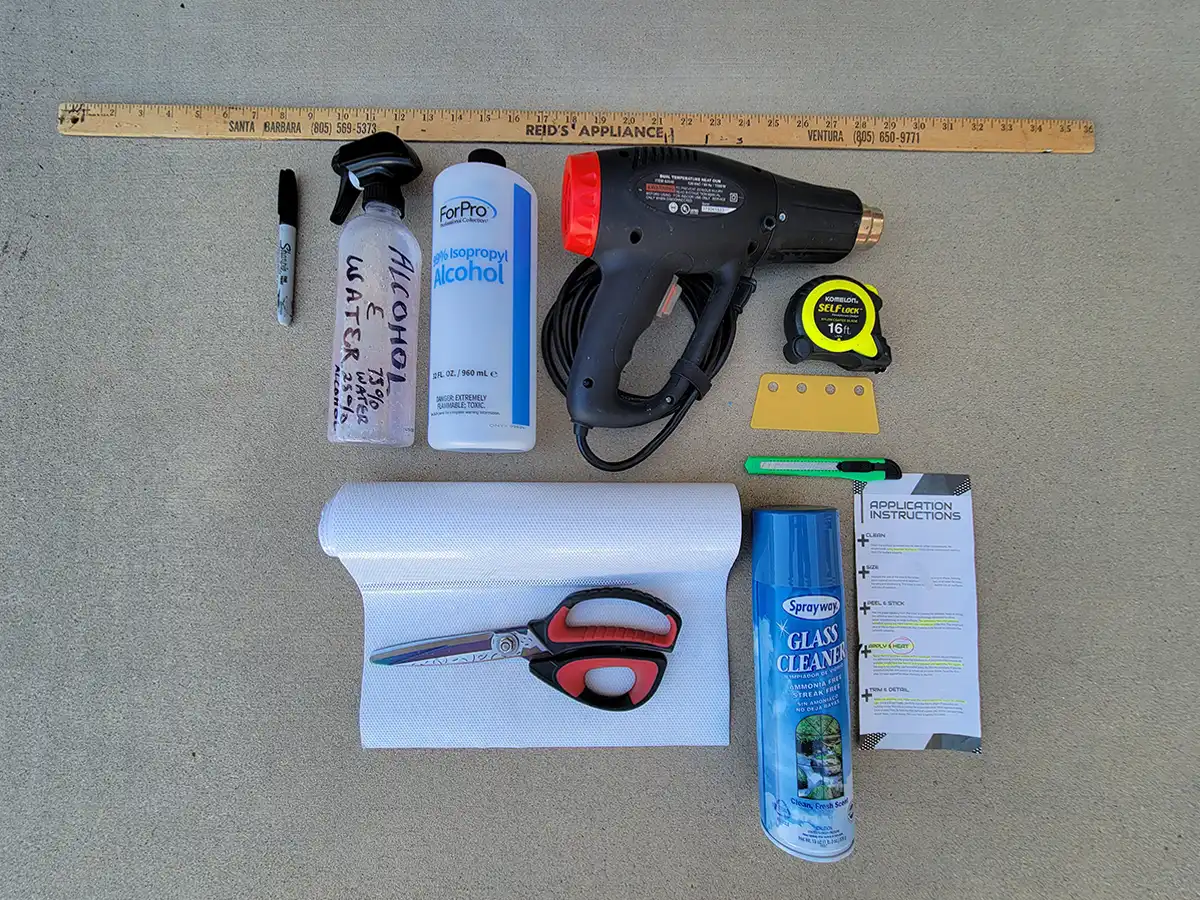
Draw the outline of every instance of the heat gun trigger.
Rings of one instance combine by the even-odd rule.
[[[679,284],[679,278],[677,274],[672,277],[671,282],[662,300],[656,313],[656,318],[665,318],[670,316],[673,311],[674,307],[682,292],[682,289]]]
[[[739,315],[743,312],[751,296],[755,291],[757,286],[755,279],[743,276],[739,281],[730,302],[730,307]],[[671,315],[678,300],[682,293],[682,288],[679,283],[679,275],[674,275],[656,314],[656,318],[665,318]]]
[[[671,374],[680,380],[678,387],[695,391],[695,399],[701,399],[711,389],[711,379],[723,365],[731,348],[736,322],[758,286],[753,278],[744,275],[739,277],[725,304],[714,306],[711,312],[706,310],[697,320],[692,342],[673,368]],[[673,379],[666,390],[668,404],[676,399],[676,383]],[[719,320],[718,329],[710,334],[709,330],[714,312]],[[703,354],[703,360],[698,362],[694,355],[693,346]],[[709,335],[706,343],[697,340],[697,334]],[[722,337],[721,331],[727,331],[727,340]],[[709,362],[715,349],[717,355]],[[708,303],[712,304],[713,296]]]
[[[670,406],[676,402],[687,402],[690,393],[691,401],[702,399],[711,387],[712,378],[723,365],[730,351],[736,329],[736,321],[755,286],[753,279],[739,273],[731,262],[713,274],[713,283],[700,309],[692,311],[696,326],[683,354],[671,370],[671,379],[661,393],[666,406]]]

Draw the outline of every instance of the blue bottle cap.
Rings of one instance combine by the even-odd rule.
[[[842,588],[842,578],[839,515],[837,510],[829,508],[770,508],[754,510],[752,516],[752,577],[755,581],[816,591]]]

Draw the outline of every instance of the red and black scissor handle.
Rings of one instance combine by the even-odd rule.
[[[674,648],[682,624],[680,615],[670,606],[652,595],[633,588],[607,587],[588,589],[574,592],[561,601],[551,614],[528,624],[529,629],[550,653],[558,653],[583,647],[615,644],[669,652]],[[616,599],[629,601],[653,609],[667,618],[669,625],[665,634],[633,628],[617,626],[573,626],[566,624],[570,610],[580,603],[595,599]]]
[[[538,678],[582,703],[604,710],[621,711],[634,709],[646,702],[657,690],[667,666],[666,653],[674,649],[682,624],[681,617],[672,607],[650,594],[633,588],[604,587],[578,591],[565,598],[550,615],[529,623],[529,629],[548,650],[550,655],[530,660],[530,671]],[[621,626],[570,626],[566,621],[571,609],[580,603],[594,599],[620,599],[646,606],[662,614],[668,621],[668,630],[662,633]],[[594,692],[585,684],[588,671],[610,667],[628,668],[634,673],[634,684],[625,694],[614,696]]]
[[[635,709],[645,703],[656,692],[667,666],[667,658],[663,653],[624,646],[613,646],[608,648],[586,648],[531,660],[529,664],[530,671],[541,680],[580,702],[596,708],[611,711],[625,711]],[[634,674],[634,685],[623,695],[608,695],[599,693],[586,686],[586,676],[589,671],[609,667],[629,668]]]

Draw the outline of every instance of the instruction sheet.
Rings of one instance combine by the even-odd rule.
[[[855,484],[855,559],[859,644],[859,746],[864,749],[950,749],[981,753],[977,604],[971,484],[968,475],[906,474],[900,479]]]

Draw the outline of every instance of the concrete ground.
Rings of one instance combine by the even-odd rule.
[[[172,0],[144,3],[9,0],[0,11],[0,472],[0,898],[548,897],[1166,898],[1193,894],[1197,882],[1197,374],[1200,5],[1185,0],[690,2],[361,2]],[[848,484],[744,477],[740,463],[749,453],[888,454],[913,471],[971,473],[976,500],[985,754],[857,753],[854,763],[858,846],[849,860],[825,867],[795,861],[772,846],[758,829],[748,553],[735,566],[728,589],[734,737],[729,748],[510,752],[362,752],[356,729],[362,614],[350,577],[316,545],[318,511],[344,480],[602,480],[576,454],[562,400],[540,374],[538,448],[523,457],[488,457],[330,446],[324,436],[333,252],[331,144],[78,139],[55,134],[56,104],[67,99],[159,102],[746,111],[1082,117],[1096,120],[1097,153],[1086,157],[763,151],[730,154],[781,173],[855,190],[889,216],[883,243],[835,268],[879,286],[897,363],[876,381],[882,429],[878,437],[754,432],[747,427],[758,375],[779,368],[783,303],[815,270],[765,269],[718,385],[658,455],[624,479],[737,482],[745,507],[802,501],[851,508]],[[274,325],[272,293],[276,171],[295,168],[304,194],[295,328]],[[541,194],[541,313],[573,264],[556,235],[562,147],[511,146],[504,152]],[[685,323],[677,321],[640,347],[632,378],[647,387],[669,366]],[[429,178],[410,191],[413,229],[427,241]],[[421,145],[429,173],[464,158],[466,146]]]

